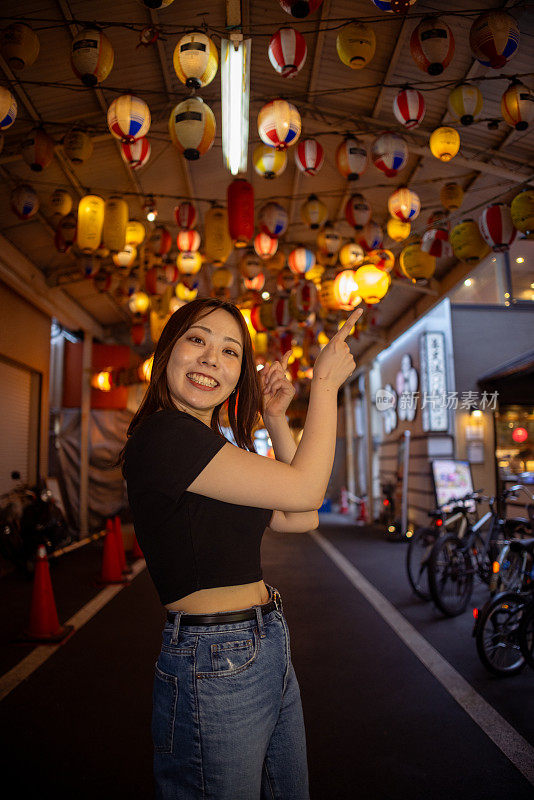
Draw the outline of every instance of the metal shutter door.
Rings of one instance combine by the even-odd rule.
[[[28,480],[30,428],[31,371],[13,365],[0,359],[0,494],[8,491],[15,485],[10,476],[13,470],[19,470],[23,482]]]

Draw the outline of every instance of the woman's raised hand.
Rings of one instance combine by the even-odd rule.
[[[281,362],[277,361],[267,365],[260,371],[260,381],[262,386],[263,398],[263,406],[262,417],[270,417],[285,416],[285,413],[295,394],[295,389],[292,383],[287,378],[285,373],[288,365],[288,361],[292,351],[288,350],[283,356]]]
[[[354,310],[339,330],[323,348],[315,361],[313,368],[313,381],[333,387],[337,390],[352,373],[356,365],[355,361],[346,342],[346,339],[354,325],[363,313],[363,309],[359,308]]]

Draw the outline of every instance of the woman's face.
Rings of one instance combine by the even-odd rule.
[[[240,326],[230,313],[222,309],[216,309],[195,322],[188,329],[175,343],[167,365],[167,381],[172,400],[176,407],[193,415],[210,426],[213,408],[227,399],[236,386],[240,375],[243,355],[243,344]]]

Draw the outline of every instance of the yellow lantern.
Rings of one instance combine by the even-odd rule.
[[[385,249],[376,249],[369,252],[367,256],[369,262],[381,269],[389,273],[393,269],[395,261],[395,257],[392,251]]]
[[[481,235],[477,223],[471,219],[467,219],[462,221],[451,230],[449,238],[451,244],[453,248],[454,254],[458,259],[468,264],[474,264],[478,262],[490,252],[490,248]]]
[[[442,188],[440,192],[440,201],[443,207],[447,210],[457,210],[462,204],[464,196],[464,190],[458,183],[447,183]]]
[[[132,245],[128,244],[119,252],[114,253],[112,256],[113,263],[122,270],[129,270],[133,265],[137,256],[137,249]]]
[[[198,293],[198,289],[191,289],[183,283],[176,283],[175,292],[177,298],[185,302],[189,302],[197,297]]]
[[[73,203],[71,195],[65,189],[57,188],[50,196],[46,208],[47,214],[51,217],[54,222],[59,222],[60,219],[71,212]]]
[[[74,72],[81,80],[84,85],[93,87],[105,80],[111,71],[114,61],[114,52],[110,41],[104,33],[96,28],[88,27],[80,31],[72,41],[71,54],[71,65]]]
[[[308,270],[304,275],[304,279],[311,281],[316,285],[320,282],[323,275],[325,271],[325,267],[317,262],[313,267]]]
[[[334,296],[338,303],[338,308],[345,310],[351,310],[361,303],[362,297],[360,296],[358,283],[356,279],[356,272],[350,269],[346,269],[338,273],[334,279],[332,288]]]
[[[128,304],[130,309],[132,313],[136,313],[143,314],[147,311],[150,306],[150,299],[148,295],[144,292],[139,291],[133,293],[130,298]]]
[[[255,171],[264,178],[268,179],[272,179],[283,173],[287,164],[287,152],[283,150],[277,150],[273,147],[263,144],[258,144],[253,151],[253,162]]]
[[[353,69],[360,69],[366,66],[370,62],[374,55],[376,47],[376,39],[374,31],[370,26],[359,22],[351,22],[343,28],[337,36],[336,45],[339,58],[344,64]]]
[[[105,202],[102,198],[96,195],[86,195],[80,200],[78,208],[78,217],[76,239],[77,246],[83,252],[90,252],[96,250],[100,245],[103,227]]]
[[[82,130],[74,128],[65,135],[63,142],[63,148],[65,153],[73,163],[79,164],[87,160],[92,155],[93,149],[93,144],[91,138]]]
[[[450,113],[458,119],[462,125],[466,126],[470,125],[477,120],[481,113],[483,105],[483,97],[478,87],[468,84],[461,84],[453,89],[449,95],[448,102],[448,106]]]
[[[176,263],[181,273],[186,274],[194,274],[198,273],[202,265],[202,255],[197,251],[192,252],[190,251],[183,251],[178,254]]]
[[[301,206],[301,216],[303,220],[312,230],[316,230],[322,227],[326,222],[328,215],[328,210],[325,204],[315,195],[311,194]]]
[[[112,252],[118,252],[124,249],[126,242],[126,231],[128,224],[129,210],[126,201],[117,196],[112,196],[105,203],[103,231],[102,237],[104,245]]]
[[[215,136],[216,123],[214,114],[210,107],[199,97],[191,97],[175,106],[172,111],[169,118],[169,132],[172,143],[184,156],[188,160],[196,160],[212,147]]]
[[[376,304],[385,296],[391,284],[391,279],[388,273],[371,264],[364,264],[355,272],[355,279],[358,286],[358,293],[365,302],[369,304]]]
[[[279,248],[276,253],[270,258],[265,261],[264,265],[269,272],[273,273],[277,273],[281,271],[286,265],[286,254]]]
[[[362,264],[365,259],[365,254],[363,248],[358,244],[354,242],[349,242],[343,246],[339,252],[339,263],[345,268],[356,267]]]
[[[390,218],[387,223],[387,233],[392,240],[396,242],[400,242],[404,240],[409,236],[411,229],[411,222],[404,222],[397,218]]]
[[[399,259],[399,263],[402,273],[414,283],[418,281],[426,281],[431,278],[435,271],[436,261],[435,257],[422,250],[420,240],[406,246],[401,252]]]
[[[14,70],[19,70],[32,65],[36,60],[38,56],[40,47],[38,36],[29,26],[23,23],[15,23],[8,26],[2,31],[0,41],[0,52],[2,56],[7,62],[10,68]]]
[[[232,240],[229,233],[228,222],[228,213],[226,208],[218,205],[214,205],[205,213],[204,220],[204,249],[207,260],[212,262],[215,267],[220,267],[226,262],[232,251],[233,247]]]
[[[222,267],[215,270],[212,275],[212,286],[217,289],[225,288],[229,288],[233,285],[234,281],[234,276],[233,272],[229,268]]]
[[[126,244],[130,244],[135,247],[139,247],[145,239],[146,232],[142,223],[136,220],[130,220],[126,227],[125,240]]]
[[[218,66],[218,53],[215,45],[210,38],[203,33],[196,31],[185,35],[180,40],[173,51],[173,65],[176,73],[181,82],[187,86],[196,89],[206,86],[212,81],[216,74]]]
[[[517,230],[529,237],[534,233],[534,189],[525,189],[515,196],[511,203],[511,213],[512,221]]]
[[[337,262],[337,253],[328,253],[321,250],[317,250],[315,254],[316,260],[319,264],[325,267],[334,267]]]
[[[460,135],[456,129],[444,126],[434,130],[430,137],[429,143],[430,149],[433,155],[440,160],[446,162],[450,161],[458,153],[460,146]]]

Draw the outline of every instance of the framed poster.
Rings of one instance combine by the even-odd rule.
[[[445,338],[443,332],[426,332],[420,336],[420,361],[422,404],[422,425],[425,432],[429,431],[444,432],[448,431],[449,425],[448,410],[446,400],[447,387],[446,374],[446,361]]]
[[[470,492],[474,491],[470,462],[465,460],[459,460],[447,458],[433,459],[431,465],[436,504],[438,506],[445,504],[452,498],[459,498]],[[470,501],[466,506],[469,511],[475,511],[475,501]],[[453,506],[445,506],[444,511],[449,512]]]

